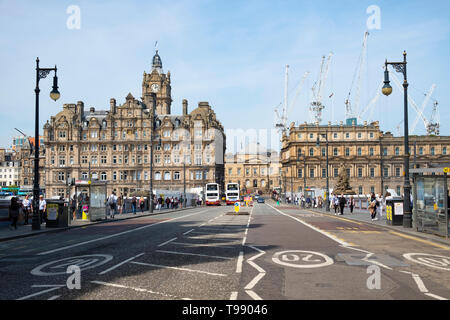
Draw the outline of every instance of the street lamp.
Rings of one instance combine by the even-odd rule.
[[[33,209],[32,226],[32,230],[40,230],[39,203],[40,188],[39,183],[39,94],[40,90],[39,87],[39,83],[40,79],[46,78],[48,74],[52,71],[56,72],[53,79],[53,89],[50,94],[50,97],[55,101],[59,99],[60,95],[58,88],[57,81],[57,77],[56,73],[57,71],[56,64],[54,68],[39,68],[39,57],[36,60],[36,77],[35,100],[35,143],[34,172],[33,197]]]
[[[325,193],[326,201],[326,211],[330,211],[329,194],[329,173],[328,169],[329,165],[328,148],[328,136],[327,132],[321,136],[325,136],[326,142],[326,189]],[[319,135],[317,137],[316,146],[318,147],[320,146],[320,142]]]
[[[385,76],[384,85],[382,89],[382,93],[388,97],[392,92],[392,88],[390,85],[388,67],[388,65],[392,65],[396,72],[402,73],[404,77],[403,87],[404,89],[404,188],[403,213],[404,211],[403,220],[403,228],[412,228],[412,218],[410,198],[410,191],[411,187],[409,177],[409,158],[408,123],[408,114],[407,91],[408,86],[407,77],[407,71],[406,50],[403,53],[403,62],[391,62],[385,61]]]

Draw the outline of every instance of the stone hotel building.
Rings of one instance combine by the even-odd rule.
[[[330,189],[334,189],[341,165],[345,166],[352,189],[358,194],[379,193],[388,189],[394,189],[400,196],[403,192],[404,168],[404,137],[395,137],[389,132],[380,131],[379,122],[366,123],[361,125],[349,124],[331,125],[302,124],[296,127],[292,122],[288,134],[283,134],[281,155],[283,191],[303,192],[305,188],[326,188],[326,136],[328,140],[329,172]],[[410,149],[410,167],[426,168],[438,164],[450,164],[450,136],[417,136],[411,135],[409,139]],[[317,139],[319,135],[321,145],[317,146]]]
[[[137,99],[130,93],[123,104],[118,104],[115,99],[110,99],[110,110],[97,110],[93,107],[86,109],[82,101],[72,104],[64,104],[62,111],[48,121],[44,127],[46,191],[48,197],[61,195],[66,196],[66,182],[69,177],[79,180],[96,179],[107,182],[107,192],[115,191],[124,194],[139,190],[149,191],[150,177],[150,149],[153,144],[153,184],[155,189],[183,190],[185,185],[187,193],[194,188],[201,188],[208,182],[224,183],[224,169],[225,137],[223,127],[208,102],[199,102],[197,108],[188,113],[188,102],[185,98],[182,102],[182,114],[178,115],[172,114],[171,81],[170,71],[163,74],[161,59],[157,51],[154,56],[151,72],[143,74],[141,99]],[[156,103],[155,124],[151,123],[152,105]],[[150,139],[152,126],[154,130],[154,140]],[[156,93],[156,101],[154,101],[152,93]]]

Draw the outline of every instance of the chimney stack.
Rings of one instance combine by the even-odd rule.
[[[110,101],[110,112],[113,114],[117,113],[116,112],[116,100],[113,98],[111,98]]]

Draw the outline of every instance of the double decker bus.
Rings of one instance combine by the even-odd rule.
[[[226,204],[228,205],[233,204],[238,201],[239,201],[240,192],[239,188],[239,184],[235,183],[230,183],[226,184],[226,190],[225,194],[226,198]]]
[[[207,184],[206,185],[206,192],[205,201],[206,205],[220,205],[220,195],[219,184],[215,183],[209,183]]]

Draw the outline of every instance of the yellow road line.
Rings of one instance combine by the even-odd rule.
[[[348,222],[353,223],[358,225],[362,225],[363,224],[352,220],[341,217],[331,215],[327,214],[324,214],[322,213],[309,210],[305,210],[313,213],[321,214],[320,215],[329,217],[337,219],[344,220]]]
[[[445,250],[450,250],[450,246],[444,245],[445,244],[440,244],[430,241],[418,238],[413,236],[407,235],[393,231],[388,231],[392,234],[405,238],[413,240],[427,244],[433,246],[441,248]]]

